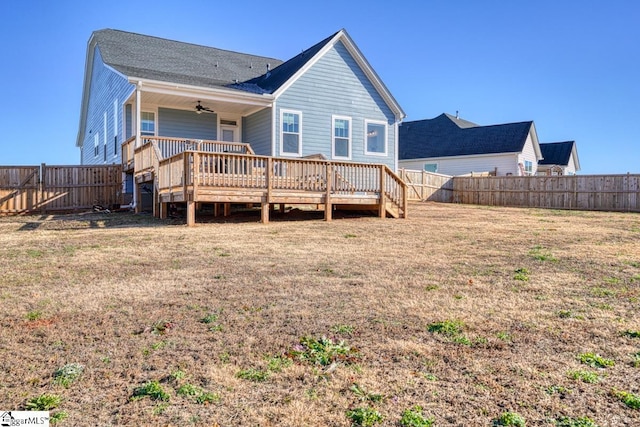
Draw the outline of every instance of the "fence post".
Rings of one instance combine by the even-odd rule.
[[[40,208],[41,214],[44,214],[46,210],[45,209],[44,197],[46,184],[45,180],[45,176],[46,164],[42,162],[39,172],[39,176],[37,180],[37,187],[36,196],[37,198],[36,203],[40,204]]]
[[[271,179],[273,171],[273,160],[270,156],[267,160],[265,175],[266,193],[263,200],[261,204],[261,222],[265,224],[269,222],[269,210],[271,197],[272,183]]]

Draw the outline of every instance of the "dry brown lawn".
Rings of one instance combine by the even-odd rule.
[[[314,218],[259,224],[258,216],[240,221],[206,223],[193,227],[134,214],[96,214],[0,218],[0,410],[17,410],[45,392],[63,398],[53,413],[67,413],[62,426],[158,425],[189,426],[350,426],[354,420],[346,412],[360,407],[378,411],[384,420],[376,425],[399,426],[403,412],[418,405],[435,426],[492,426],[504,412],[517,412],[532,426],[553,426],[560,417],[588,417],[599,426],[640,426],[640,411],[624,404],[615,394],[618,390],[640,395],[640,216],[636,214],[501,208],[439,204],[412,204],[408,220],[350,217],[328,223]],[[346,353],[315,363],[307,343],[325,337]],[[80,377],[64,386],[54,372],[72,362],[85,367]],[[578,359],[584,353],[597,354],[616,363],[606,368],[590,367]],[[165,391],[167,401],[144,397],[143,386],[156,383]],[[594,384],[573,378],[577,371],[597,377]]]

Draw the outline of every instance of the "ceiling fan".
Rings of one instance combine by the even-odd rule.
[[[206,107],[201,105],[201,101],[198,100],[196,105],[195,108],[197,114],[201,114],[203,112],[214,113],[214,110],[210,109],[212,108]]]

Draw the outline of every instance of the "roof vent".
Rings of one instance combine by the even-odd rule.
[[[460,111],[456,110],[456,114],[455,118],[458,119],[459,119],[459,112]]]

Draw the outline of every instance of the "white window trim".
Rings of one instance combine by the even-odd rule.
[[[159,136],[157,135],[158,129],[158,112],[156,108],[155,110],[149,109],[142,109],[140,113],[140,125],[139,127],[140,131],[140,135],[141,137],[148,136]],[[152,113],[154,116],[154,131],[153,135],[146,135],[143,133],[142,126],[142,114],[145,113]]]
[[[352,160],[352,118],[347,116],[332,115],[331,123],[332,145],[332,159],[348,160]],[[335,131],[335,120],[345,120],[349,123],[348,136],[348,156],[340,156],[336,155],[335,148],[335,138],[336,140]]]
[[[433,173],[440,173],[438,172],[439,168],[439,162],[425,162],[424,161],[422,170],[426,172]],[[436,166],[436,170],[435,172],[427,171],[425,168],[426,165],[434,165]]]
[[[279,131],[279,151],[281,156],[302,157],[303,130],[302,122],[303,118],[302,111],[283,109],[280,110]],[[299,128],[298,133],[299,137],[298,146],[298,153],[288,152],[284,152],[284,143],[283,118],[285,113],[295,114],[299,115]]]
[[[118,156],[118,155],[117,138],[119,133],[118,112],[118,100],[116,99],[114,100],[113,109],[113,125],[114,137],[116,146],[114,152],[113,156],[114,158]]]
[[[99,132],[96,132],[94,135],[94,158],[97,158],[99,155]]]
[[[365,120],[364,125],[364,151],[365,155],[377,156],[384,157],[388,156],[388,123],[384,121],[372,120]],[[376,124],[384,126],[384,152],[372,152],[368,151],[367,134],[367,129],[369,124]]]

